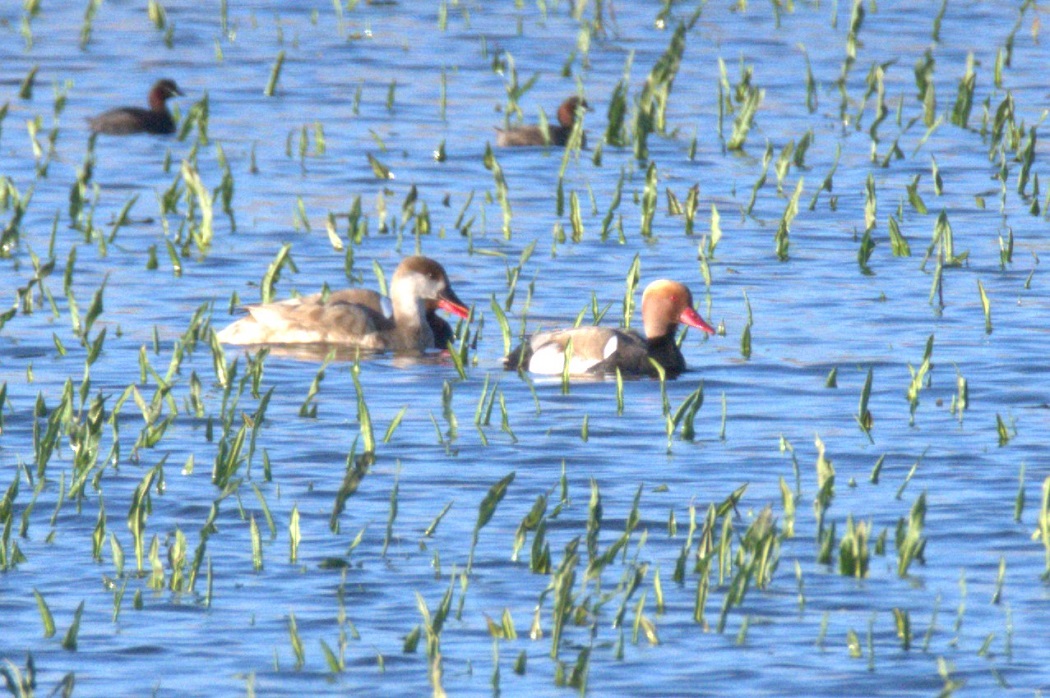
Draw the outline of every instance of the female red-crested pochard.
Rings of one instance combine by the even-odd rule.
[[[125,135],[139,133],[170,134],[175,132],[175,124],[166,106],[166,100],[174,96],[179,96],[183,94],[172,79],[162,79],[155,83],[148,95],[149,110],[136,107],[120,107],[108,111],[88,120],[92,132],[114,135]]]
[[[557,114],[559,126],[548,126],[548,132],[545,136],[540,126],[516,126],[505,129],[497,129],[497,146],[503,147],[514,146],[540,146],[548,144],[564,147],[567,143],[577,117],[578,110],[589,110],[589,106],[586,101],[574,95],[566,100],[558,107]],[[581,134],[581,148],[586,146],[586,135]]]
[[[568,354],[568,372],[572,375],[597,375],[619,371],[624,375],[654,375],[658,373],[650,359],[663,367],[667,377],[675,377],[686,369],[685,361],[675,341],[676,328],[680,322],[712,334],[716,331],[692,308],[692,297],[688,287],[672,280],[658,280],[649,284],[643,294],[641,308],[645,338],[633,331],[593,326],[539,333],[526,340],[503,360],[506,368],[525,370],[536,374],[563,375]],[[567,350],[571,340],[571,355]]]
[[[392,277],[390,290],[393,318],[383,315],[380,294],[362,289],[349,289],[333,292],[325,299],[319,294],[248,307],[249,316],[236,321],[218,333],[219,341],[228,344],[328,344],[359,348],[371,351],[418,352],[437,346],[434,330],[427,317],[428,305],[445,310],[465,319],[470,311],[455,294],[443,267],[434,260],[419,255],[403,259]]]

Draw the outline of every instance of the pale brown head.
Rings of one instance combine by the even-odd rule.
[[[155,110],[164,110],[166,100],[174,96],[179,96],[183,95],[174,80],[168,79],[161,79],[154,84],[149,93],[148,100],[151,108]]]
[[[559,107],[557,113],[558,123],[565,128],[571,128],[575,121],[578,110],[589,111],[590,107],[585,100],[577,96],[573,96],[565,100]]]
[[[404,258],[395,271],[392,282],[392,289],[402,286],[408,286],[412,295],[423,300],[428,308],[438,307],[462,318],[468,317],[470,311],[454,292],[444,268],[435,260],[422,256],[411,256]]]
[[[672,333],[678,323],[683,323],[711,334],[715,334],[715,329],[705,321],[694,309],[692,295],[687,287],[676,281],[663,279],[654,281],[646,287],[642,299],[641,310],[646,337],[651,340]]]

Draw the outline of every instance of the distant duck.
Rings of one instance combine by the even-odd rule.
[[[236,321],[218,333],[219,342],[236,345],[259,344],[326,344],[360,348],[372,351],[417,352],[436,347],[446,348],[452,335],[451,326],[433,313],[438,307],[465,319],[470,311],[456,295],[443,267],[434,260],[420,256],[404,258],[394,273],[390,288],[390,300],[393,307],[393,318],[386,317],[382,310],[382,297],[373,291],[362,289],[349,289],[332,292],[326,300],[319,294],[247,307],[249,316]]]
[[[90,119],[89,124],[92,132],[113,135],[125,135],[138,133],[163,134],[175,133],[175,124],[166,106],[166,102],[170,97],[183,95],[174,81],[169,79],[162,79],[155,83],[148,95],[149,110],[136,107],[123,107],[110,110]]]
[[[586,101],[578,97],[574,96],[565,100],[558,108],[557,115],[559,126],[549,126],[546,140],[540,126],[516,126],[505,129],[497,129],[497,137],[496,142],[498,147],[523,146],[541,146],[549,143],[556,146],[565,146],[573,129],[578,110],[590,110],[589,106]],[[581,134],[581,147],[585,147],[586,143],[585,135]]]
[[[682,284],[669,280],[658,280],[649,284],[643,294],[641,308],[645,338],[633,331],[593,326],[538,333],[530,337],[504,358],[504,367],[513,370],[519,369],[539,374],[563,375],[570,339],[572,348],[567,371],[572,375],[600,375],[620,370],[622,375],[656,375],[657,371],[650,359],[663,367],[667,377],[674,377],[686,370],[686,363],[674,339],[679,321],[713,335],[716,330],[693,309],[691,292]]]

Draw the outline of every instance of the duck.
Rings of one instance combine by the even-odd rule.
[[[549,144],[559,146],[566,146],[579,110],[591,110],[585,99],[576,96],[572,96],[563,101],[557,111],[557,115],[559,126],[548,126],[548,132],[545,137],[541,126],[516,126],[505,129],[497,129],[497,146],[502,147],[525,146],[541,146]],[[586,147],[586,139],[585,134],[581,134],[581,147]]]
[[[439,338],[447,346],[452,335],[451,327],[434,313],[432,322],[428,317],[428,308],[442,309],[461,318],[469,317],[469,310],[454,292],[444,268],[435,260],[421,256],[410,256],[401,261],[392,278],[389,292],[394,316],[388,317],[382,312],[382,297],[376,292],[364,289],[346,289],[329,293],[326,299],[322,293],[246,307],[248,315],[230,324],[217,334],[218,341],[228,345],[283,344],[328,344],[380,352],[418,352],[437,347]]]
[[[149,110],[136,107],[123,107],[112,109],[90,119],[89,124],[92,132],[113,135],[126,135],[138,133],[146,133],[162,135],[175,133],[175,123],[166,106],[166,102],[170,97],[183,95],[173,79],[161,79],[154,84],[148,94]]]
[[[507,370],[517,370],[546,375],[560,375],[564,373],[568,355],[568,374],[573,375],[601,375],[620,371],[623,376],[656,376],[659,372],[653,363],[659,364],[668,378],[675,378],[686,369],[686,362],[675,340],[678,323],[683,323],[712,335],[717,331],[694,310],[691,292],[686,286],[676,281],[661,279],[648,284],[642,296],[641,310],[645,337],[631,330],[593,326],[543,332],[531,336],[503,359]],[[571,354],[567,351],[571,341]]]

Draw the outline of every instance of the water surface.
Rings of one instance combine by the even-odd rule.
[[[696,6],[625,3],[584,3],[577,17],[567,3],[341,3],[230,3],[224,25],[219,3],[164,2],[171,46],[140,3],[101,4],[82,47],[83,5],[45,2],[24,31],[21,3],[0,7],[0,101],[10,105],[0,133],[0,176],[30,203],[0,263],[0,296],[11,306],[34,275],[33,257],[56,265],[39,292],[0,329],[0,385],[6,385],[0,455],[7,568],[0,576],[0,657],[23,669],[31,653],[42,692],[73,674],[76,694],[428,694],[556,694],[580,658],[591,695],[930,694],[965,683],[965,693],[1034,693],[1050,686],[1045,545],[1032,538],[1048,468],[1046,339],[1045,194],[1034,194],[1045,147],[1037,137],[1029,182],[1018,194],[1025,140],[1044,115],[1042,10],[1003,2],[949,2],[933,38],[939,4],[864,3],[855,59],[841,83],[852,3],[799,3],[776,18],[773,3],[707,3],[690,31],[668,104],[666,133],[649,136],[647,157],[603,142],[613,89],[628,72],[628,125],[646,77]],[[253,397],[243,351],[226,350],[238,369],[225,399],[207,338],[238,303],[258,301],[263,274],[285,243],[294,261],[274,284],[277,297],[357,284],[375,287],[374,261],[389,277],[401,256],[419,251],[440,260],[475,313],[465,379],[447,358],[368,357],[358,376],[377,440],[376,461],[330,530],[332,511],[350,459],[364,450],[351,361],[332,362],[304,416],[300,413],[321,362],[270,354]],[[514,333],[569,323],[595,299],[610,325],[621,321],[626,274],[638,255],[642,284],[664,276],[684,281],[723,336],[686,335],[682,348],[693,370],[664,387],[671,413],[703,382],[694,441],[668,436],[659,381],[625,381],[620,415],[614,381],[528,381],[500,369],[504,345],[491,301],[504,306]],[[528,123],[580,89],[595,109],[585,117],[590,146],[563,165],[559,149],[496,151],[513,213],[508,234],[484,152],[504,118],[513,65],[519,85],[539,77],[518,102]],[[714,561],[702,621],[696,621],[697,550],[706,511],[746,484],[744,495],[712,532],[717,544],[728,519],[734,556],[767,505],[777,524],[776,571],[720,619],[736,564],[721,581]],[[85,210],[71,216],[69,194],[88,153],[87,117],[119,104],[143,104],[149,84],[163,76],[179,81],[181,118],[207,95],[207,136],[98,138]],[[68,388],[77,422],[100,395],[106,419],[84,490],[68,496],[78,472],[68,433],[41,471],[37,446]],[[191,160],[210,191],[221,186],[224,156],[233,180],[233,224],[216,197],[213,238],[203,250],[186,240],[200,213],[188,203],[179,164]],[[719,124],[720,58],[732,89],[746,68],[765,95],[742,151],[726,150],[734,114]],[[225,487],[212,481],[228,409],[230,441],[272,388],[252,453]],[[511,560],[518,525],[543,494],[552,574],[530,572],[531,532],[516,561]],[[818,560],[816,436],[837,473],[824,527],[836,526],[830,565]],[[895,530],[925,492],[924,557],[899,576]],[[861,579],[839,573],[846,518],[871,524],[870,571]],[[555,572],[578,541],[569,620],[552,659]],[[439,635],[441,679],[430,675],[426,632],[412,653],[404,643],[452,588],[450,612]],[[922,260],[943,210],[964,263],[943,269],[943,293],[933,293],[938,252]],[[136,488],[152,472],[142,574],[137,571],[128,517]],[[111,415],[132,384],[148,408],[162,381],[172,386],[152,418],[172,420],[156,444],[134,448],[146,422],[133,394]],[[482,500],[509,473],[515,478],[479,536],[469,577],[463,577]],[[170,552],[185,535],[188,571],[204,530],[207,538],[196,584],[179,589]],[[930,51],[937,126],[929,135],[913,69]],[[978,76],[967,129],[949,122],[970,53]],[[1014,101],[1017,142],[993,149],[992,119],[1009,91]],[[107,334],[94,364],[75,332],[104,281],[102,311],[86,338]],[[799,180],[803,183],[786,262],[776,259],[773,237]],[[713,206],[723,229],[706,284],[699,258]],[[668,191],[684,204],[691,186],[700,185],[693,236],[669,209]],[[869,176],[876,195],[871,257],[859,265]],[[659,201],[650,232],[642,234],[642,198],[653,162]],[[619,540],[631,520],[628,543],[595,578],[585,579],[588,562]],[[933,357],[913,412],[905,394],[933,336]],[[778,185],[776,165],[787,143],[813,142]],[[430,231],[421,235],[401,209],[413,186]],[[858,402],[870,369],[871,440],[857,425]],[[871,137],[878,104],[872,66],[883,66],[886,117]],[[351,243],[346,220],[358,196],[368,233]],[[672,579],[694,510],[696,526],[681,584]],[[592,487],[601,494],[600,530],[587,551]],[[911,257],[892,255],[890,216],[911,245]],[[789,538],[781,480],[796,497],[794,536]],[[273,97],[262,95],[280,50],[286,56]],[[579,199],[584,234],[573,242],[569,199]],[[747,210],[768,143],[774,152],[749,215]],[[34,590],[47,602],[57,630],[47,638]],[[507,275],[532,244],[510,304]],[[951,411],[961,376],[969,387],[966,412]],[[623,195],[607,237],[600,232],[619,185]],[[815,79],[815,110],[806,109],[806,57]],[[295,563],[290,561],[292,510],[302,530]],[[82,602],[75,652],[62,643]],[[997,54],[1012,45],[1011,62],[993,84]],[[377,180],[366,154],[390,168],[395,179]],[[173,213],[159,203],[174,182],[181,193]],[[112,234],[113,219],[134,196],[128,223]],[[518,637],[492,638],[506,613]],[[334,249],[324,225],[332,213],[343,250]],[[31,97],[18,96],[24,77],[37,67]],[[0,210],[0,230],[15,214],[10,194]],[[991,331],[987,332],[978,281],[990,299]],[[25,123],[39,117],[37,156]],[[908,614],[911,638],[904,642],[895,619]],[[489,423],[474,424],[495,389]],[[914,179],[927,214],[908,200]],[[816,192],[837,160],[831,191]],[[185,357],[168,376],[177,341]],[[344,661],[335,672],[321,642]],[[1013,231],[1012,259],[999,245]],[[262,562],[253,561],[253,520]],[[121,574],[110,539],[126,557]],[[55,89],[67,100],[55,117]],[[750,318],[750,353],[741,345]]]

